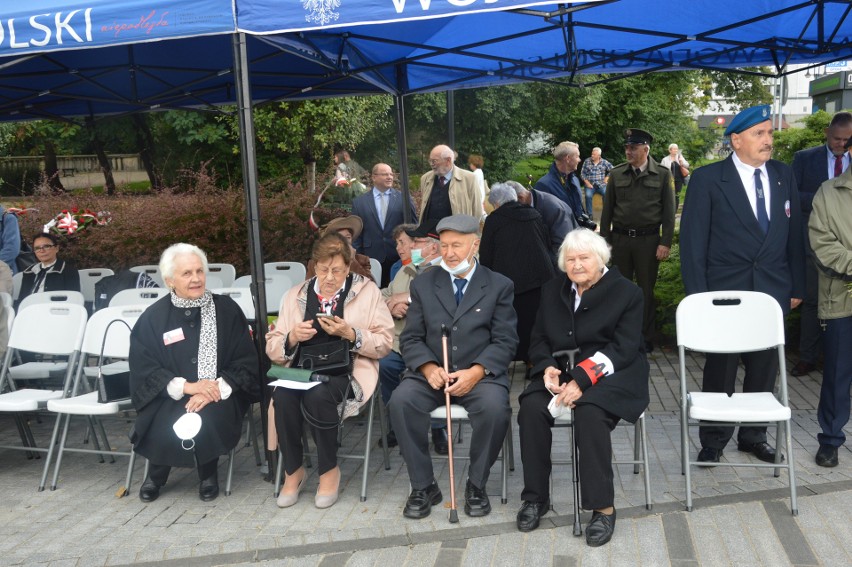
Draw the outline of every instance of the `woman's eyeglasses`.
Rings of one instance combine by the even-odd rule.
[[[57,246],[52,244],[50,245],[35,246],[33,249],[37,252],[51,249],[56,247]]]

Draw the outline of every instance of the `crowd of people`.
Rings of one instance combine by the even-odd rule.
[[[266,355],[272,364],[309,373],[316,382],[309,388],[275,387],[269,399],[269,449],[282,451],[284,476],[277,506],[296,506],[308,476],[303,464],[303,439],[310,433],[319,453],[315,507],[326,508],[337,502],[341,476],[337,461],[337,427],[377,394],[389,409],[388,447],[399,447],[412,487],[402,511],[405,518],[423,519],[444,499],[434,475],[430,451],[448,453],[447,424],[431,420],[431,412],[449,399],[465,408],[472,423],[468,475],[464,485],[464,513],[476,517],[491,512],[487,482],[512,420],[508,374],[511,361],[526,363],[528,384],[521,396],[518,420],[524,483],[516,527],[533,531],[549,508],[550,448],[555,406],[573,409],[582,507],[593,512],[585,533],[588,546],[601,546],[611,539],[616,524],[610,433],[620,421],[635,422],[649,404],[647,354],[654,348],[654,289],[659,264],[671,251],[679,192],[689,179],[680,227],[681,267],[686,294],[727,289],[762,291],[774,297],[785,312],[810,301],[814,318],[826,322],[824,334],[815,326],[794,372],[815,369],[819,334],[825,349],[817,465],[835,467],[849,417],[852,364],[844,347],[852,332],[852,304],[846,283],[852,275],[852,231],[845,204],[852,206],[852,172],[849,168],[852,114],[838,112],[826,132],[826,144],[797,154],[792,167],[771,159],[772,129],[768,105],[739,112],[725,131],[734,152],[725,160],[692,170],[675,143],[660,163],[649,155],[654,136],[636,127],[624,131],[624,162],[614,167],[596,147],[583,163],[577,143],[563,142],[554,147],[552,166],[532,188],[510,180],[485,187],[482,156],[470,155],[471,172],[455,166],[455,152],[443,144],[431,149],[428,170],[420,179],[422,198],[419,208],[394,187],[394,170],[382,162],[371,168],[372,186],[352,200],[352,214],[327,223],[314,244],[305,279],[282,296],[277,321],[266,336]],[[236,446],[248,404],[262,400],[258,358],[245,316],[232,300],[206,290],[207,255],[192,244],[174,244],[163,252],[159,266],[170,293],[147,309],[133,329],[130,354],[131,398],[139,415],[130,434],[136,451],[151,462],[138,496],[146,503],[157,499],[172,467],[196,467],[201,501],[217,498],[217,460]],[[779,368],[773,353],[707,354],[702,389],[732,393],[739,360],[745,365],[744,391],[772,391]],[[25,270],[21,295],[56,289],[80,289],[75,270],[58,257],[60,243],[50,234],[38,234],[32,243],[39,262]],[[769,463],[777,459],[763,427],[740,427],[737,448]],[[699,463],[718,463],[734,428],[701,427]],[[171,427],[186,412],[200,414],[203,424],[188,452]],[[592,203],[595,193],[604,198],[598,227],[593,218]],[[370,258],[382,263],[381,281],[373,281]],[[356,169],[347,152],[338,165]],[[573,366],[561,353],[575,351]]]

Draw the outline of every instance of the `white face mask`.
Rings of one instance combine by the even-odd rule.
[[[176,434],[182,441],[183,448],[191,451],[194,447],[194,438],[200,430],[202,423],[201,416],[197,413],[188,412],[181,417],[174,423],[173,428]],[[190,441],[189,446],[184,442]]]
[[[422,254],[422,249],[412,249],[410,253],[411,261],[414,266],[417,266],[423,263],[425,259]]]
[[[465,273],[471,269],[471,265],[470,261],[473,254],[471,254],[471,257],[467,257],[456,266],[451,268],[444,260],[443,257],[440,264],[442,268],[453,276],[457,276]]]

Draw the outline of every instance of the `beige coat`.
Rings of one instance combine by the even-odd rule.
[[[408,293],[411,282],[417,274],[417,269],[412,263],[401,267],[395,275],[388,287],[382,290],[383,297],[387,299],[396,294],[401,293]],[[394,327],[393,350],[400,353],[399,341],[399,337],[405,326],[405,317],[401,319],[394,319]]]
[[[451,208],[453,214],[466,214],[480,219],[484,212],[477,180],[473,173],[454,166],[452,172],[452,178],[449,189]],[[422,175],[420,184],[421,194],[421,204],[418,218],[422,219],[434,184],[435,174],[431,171]]]
[[[354,353],[353,376],[364,393],[360,405],[364,405],[374,393],[378,380],[378,360],[390,352],[393,339],[393,321],[380,290],[373,282],[358,274],[353,274],[352,286],[344,302],[344,319],[355,329],[360,332],[362,344]],[[285,360],[284,349],[287,335],[292,327],[304,320],[307,294],[312,280],[308,280],[288,290],[282,299],[279,311],[279,317],[274,330],[267,334],[266,353],[273,363],[288,366],[291,360]],[[277,447],[277,435],[275,431],[274,408],[270,402],[269,417],[269,437],[268,448],[274,451]]]

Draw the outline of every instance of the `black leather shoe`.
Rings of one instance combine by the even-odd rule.
[[[522,532],[529,532],[534,530],[539,527],[541,517],[546,514],[549,508],[549,501],[542,503],[524,501],[521,508],[517,513],[516,522],[518,530]]]
[[[218,497],[219,492],[219,488],[217,474],[215,473],[203,481],[201,481],[199,489],[199,496],[202,501],[207,502],[214,500]]]
[[[432,429],[432,437],[434,448],[436,454],[445,455],[449,453],[447,430],[444,427],[439,429]]]
[[[812,363],[803,361],[799,361],[793,368],[790,372],[792,376],[798,377],[809,374],[811,372],[816,370],[816,365]]]
[[[775,462],[776,453],[775,449],[766,442],[759,442],[754,444],[744,443],[738,443],[738,450],[742,452],[752,453],[760,460],[771,463]],[[784,461],[784,457],[782,454],[779,462]]]
[[[147,503],[155,501],[159,496],[160,486],[149,478],[146,478],[140,488],[139,495],[140,501]]]
[[[814,460],[818,466],[825,467],[834,467],[838,465],[838,448],[828,445],[820,445],[819,449]]]
[[[403,511],[403,515],[408,518],[415,519],[421,519],[430,515],[431,507],[441,503],[443,499],[440,489],[435,480],[425,489],[413,489],[409,496]]]
[[[608,543],[611,539],[614,532],[614,528],[616,521],[616,512],[614,509],[612,515],[605,515],[597,511],[593,512],[592,518],[586,528],[586,544],[592,547],[598,547]]]
[[[697,459],[699,463],[715,463],[719,462],[721,457],[723,453],[723,449],[715,449],[707,447],[703,447],[699,453]]]
[[[398,441],[395,434],[394,430],[389,430],[386,435],[388,448],[392,448],[398,446]],[[379,447],[383,447],[383,439],[380,438],[378,442]]]
[[[464,510],[467,515],[473,517],[480,517],[488,515],[491,511],[491,507],[489,499],[484,489],[481,489],[472,484],[468,478],[465,491],[465,503]]]

